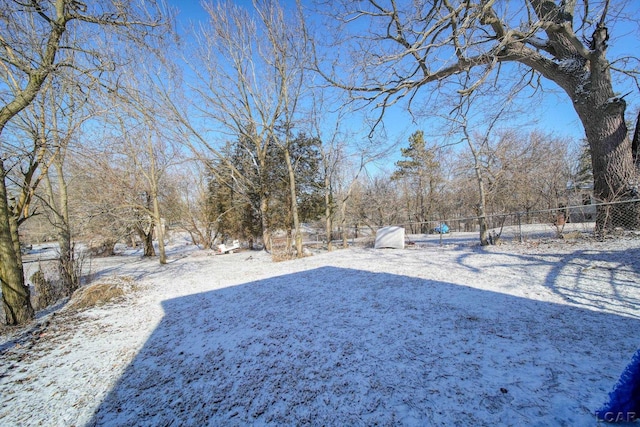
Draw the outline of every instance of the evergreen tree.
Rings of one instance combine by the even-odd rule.
[[[321,173],[321,141],[317,138],[310,137],[304,133],[300,133],[293,142],[292,151],[292,156],[295,162],[295,167],[297,179],[297,189],[301,221],[305,222],[317,220],[324,212],[323,185],[323,181]]]
[[[436,157],[435,147],[428,148],[424,139],[424,131],[417,131],[409,137],[409,148],[401,148],[401,155],[407,160],[400,160],[395,163],[396,169],[392,175],[391,180],[406,181],[412,194],[406,195],[413,198],[413,203],[407,206],[410,219],[420,224],[420,231],[424,233],[428,232],[428,221],[433,213],[436,203],[437,187],[443,181],[440,164]]]
[[[210,169],[208,208],[210,212],[209,219],[212,223],[217,237],[223,241],[236,238],[248,240],[251,247],[254,240],[262,234],[262,224],[266,223],[271,230],[291,230],[292,226],[291,196],[288,172],[285,165],[283,149],[277,144],[268,144],[265,167],[261,169],[256,160],[254,145],[247,143],[241,138],[226,147],[223,151],[224,157],[211,162]],[[319,140],[302,133],[292,139],[289,149],[294,165],[300,220],[309,221],[317,219],[321,214],[323,205],[322,180],[320,173],[320,161]],[[263,222],[260,206],[261,200],[260,185],[266,185],[265,195],[268,205],[268,218]]]
[[[578,161],[575,179],[575,185],[581,187],[589,185],[589,186],[593,186],[593,178],[592,165],[591,150],[589,144],[587,140],[583,140],[581,149]]]

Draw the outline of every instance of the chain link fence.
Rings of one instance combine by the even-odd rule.
[[[541,239],[586,237],[603,238],[628,232],[637,232],[640,236],[640,220],[637,213],[640,209],[640,199],[620,202],[570,206],[553,209],[524,211],[509,213],[486,215],[489,243],[495,244],[504,241],[522,242]],[[345,229],[335,229],[332,237],[332,241],[342,241],[342,236],[346,236],[349,244],[361,243],[366,245],[372,243],[378,228],[389,225],[404,226],[409,242],[442,244],[446,243],[479,242],[480,224],[480,217],[450,217],[424,222],[412,222],[388,224],[377,226],[352,226]],[[307,228],[304,240],[307,245],[326,245],[327,239],[326,232],[320,228]]]

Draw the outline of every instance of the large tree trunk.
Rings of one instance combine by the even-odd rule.
[[[594,196],[597,201],[605,203],[618,202],[637,198],[637,190],[634,186],[636,172],[633,161],[632,148],[624,118],[625,104],[623,100],[608,103],[602,107],[580,108],[579,113],[585,128],[587,139],[590,145],[594,180]],[[597,231],[601,233],[616,227],[635,230],[638,226],[638,203],[632,203],[618,204],[598,206],[597,211]]]
[[[635,185],[637,174],[634,164],[632,147],[624,117],[627,102],[615,95],[611,77],[611,65],[605,56],[607,47],[607,29],[603,26],[598,26],[593,35],[588,56],[578,55],[572,45],[563,34],[552,34],[552,44],[558,50],[557,58],[565,61],[560,65],[550,61],[544,61],[532,54],[526,57],[521,57],[519,61],[534,68],[544,76],[558,84],[569,96],[584,128],[591,152],[594,181],[594,196],[598,202],[609,203],[633,199],[637,197]],[[616,227],[631,229],[638,229],[640,205],[634,202],[624,204],[598,206],[597,211],[597,231],[601,233]]]
[[[34,318],[34,311],[30,301],[30,293],[29,288],[25,286],[20,253],[16,248],[11,225],[11,215],[5,182],[6,172],[4,168],[4,164],[0,161],[0,279],[2,291],[3,305],[7,325],[15,325],[27,322]]]
[[[634,199],[638,197],[636,185],[637,173],[634,163],[632,145],[625,122],[626,102],[614,94],[609,63],[605,56],[607,35],[606,28],[602,27],[594,32],[592,44],[595,48],[590,57],[588,71],[577,74],[577,79],[573,80],[569,92],[575,109],[584,127],[591,152],[594,181],[594,196],[598,202],[611,203]],[[640,205],[636,203],[621,204],[598,206],[597,211],[596,227],[598,234],[617,227],[628,229],[637,229],[639,224],[638,217]]]

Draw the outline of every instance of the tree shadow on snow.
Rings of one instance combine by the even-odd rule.
[[[466,252],[458,257],[458,264],[465,266],[476,273],[486,273],[490,275],[502,267],[515,271],[520,267],[520,273],[526,275],[528,270],[539,271],[539,267],[545,267],[548,271],[541,284],[567,302],[583,307],[617,313],[629,309],[636,310],[640,305],[640,283],[636,280],[640,273],[640,248],[631,248],[614,251],[590,249],[572,251],[568,253],[540,253],[522,254],[511,252],[501,252],[500,255],[519,260],[516,268],[512,262],[502,265],[493,262],[487,271],[482,271],[468,258],[486,255],[480,252]],[[628,312],[626,316],[635,316]]]
[[[445,283],[383,273],[326,267],[164,301],[164,318],[95,413],[89,425],[192,425],[301,424],[326,425],[415,424],[480,425],[505,423],[510,425],[593,424],[593,411],[599,407],[635,348],[635,333],[640,325],[638,320],[568,306],[546,303]]]

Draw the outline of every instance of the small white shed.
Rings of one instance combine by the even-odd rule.
[[[404,249],[405,231],[403,227],[395,226],[389,226],[379,229],[376,234],[375,247],[376,249],[387,248],[400,249]]]

